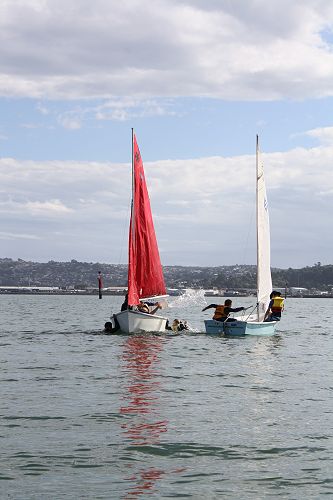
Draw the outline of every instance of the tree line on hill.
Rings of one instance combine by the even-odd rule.
[[[83,288],[97,286],[98,271],[102,272],[105,287],[114,286],[127,286],[127,265],[116,265],[112,264],[79,262],[75,260],[64,262],[50,261],[46,263],[32,262],[19,259],[1,258],[0,263],[0,286],[38,286],[79,287]],[[213,288],[222,289],[256,289],[256,266],[250,265],[235,265],[233,266],[205,267],[187,266],[164,266],[164,274],[167,287],[174,288],[182,288],[191,287],[209,289]],[[316,264],[299,269],[272,269],[272,278],[274,287],[301,287],[326,291],[331,291],[333,287],[333,265],[322,265],[318,261]]]

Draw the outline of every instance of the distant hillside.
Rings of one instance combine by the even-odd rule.
[[[126,286],[127,280],[127,266],[101,263],[89,263],[72,260],[68,262],[59,262],[51,261],[44,263],[25,261],[21,259],[15,260],[4,258],[0,260],[0,286],[18,285],[23,286],[45,286],[74,287],[96,286],[98,271],[102,272],[105,286]],[[256,267],[249,265],[235,265],[233,266],[205,267],[175,266],[164,266],[164,273],[167,286],[173,288],[185,287],[218,288],[256,288]],[[300,269],[272,269],[273,286],[278,287],[304,287],[309,289],[314,288],[329,291],[333,288],[333,265],[322,266],[319,262],[313,266]]]

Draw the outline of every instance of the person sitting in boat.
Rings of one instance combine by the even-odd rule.
[[[282,312],[284,308],[284,300],[280,292],[274,291],[270,294],[270,300],[269,305],[265,314],[264,321],[264,322],[279,321],[280,321]]]
[[[150,302],[144,301],[146,302],[140,301],[139,305],[138,303],[137,309],[141,312],[143,312],[149,314],[155,314],[158,310],[162,308],[162,305],[158,302]],[[153,307],[153,309],[151,309],[149,308]]]
[[[123,304],[121,306],[121,311],[124,311],[128,309],[128,292],[125,296],[125,298]]]
[[[229,313],[234,313],[245,310],[247,308],[243,307],[235,308],[230,307],[232,306],[232,302],[230,299],[226,299],[224,303],[224,305],[212,304],[209,305],[205,307],[205,308],[201,310],[204,311],[210,308],[215,308],[215,312],[213,318],[214,320],[223,322],[226,321],[236,321],[236,319],[234,318],[229,318]]]

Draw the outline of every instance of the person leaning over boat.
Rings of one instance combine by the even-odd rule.
[[[154,314],[160,309],[162,308],[162,305],[158,302],[147,302],[140,301],[140,302],[137,307],[137,309],[141,312],[153,315]],[[153,309],[149,309],[152,307],[154,307]]]
[[[137,310],[149,314],[155,314],[157,310],[162,308],[162,305],[158,302],[152,302],[144,301],[146,302],[140,301],[138,305],[137,306]],[[123,304],[121,306],[121,311],[124,311],[129,309],[133,310],[133,307],[128,305],[128,292],[125,296]],[[155,307],[153,310],[150,310],[150,307]]]
[[[264,317],[264,322],[276,321],[280,321],[282,312],[284,308],[284,300],[280,292],[274,291],[270,294],[270,302]]]
[[[204,311],[210,308],[215,308],[215,312],[213,318],[214,320],[223,322],[226,321],[236,321],[235,318],[230,318],[228,317],[230,313],[236,313],[240,311],[242,311],[246,309],[245,307],[234,308],[230,307],[232,306],[232,302],[230,299],[226,299],[224,303],[224,305],[212,304],[209,305],[205,307],[205,308],[201,310]]]

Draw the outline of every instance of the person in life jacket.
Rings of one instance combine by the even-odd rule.
[[[213,318],[215,320],[224,322],[225,321],[235,321],[235,318],[230,318],[228,317],[230,313],[234,313],[245,310],[245,308],[243,307],[236,308],[232,308],[232,302],[230,299],[226,299],[224,303],[224,305],[212,304],[209,305],[202,309],[202,311],[204,311],[210,308],[215,308],[215,312]]]
[[[274,291],[270,294],[270,301],[269,305],[265,314],[264,320],[265,322],[274,321],[280,321],[281,317],[281,314],[284,308],[284,300],[280,292]]]

